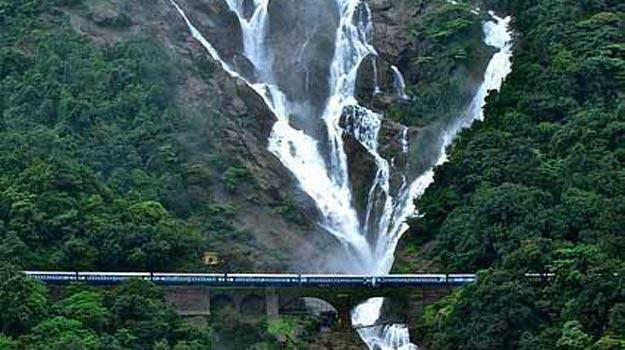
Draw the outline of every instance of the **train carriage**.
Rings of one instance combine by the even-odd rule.
[[[78,281],[85,282],[91,284],[101,284],[105,285],[118,284],[122,283],[131,279],[151,280],[151,274],[147,272],[78,272]]]
[[[236,286],[260,286],[258,287],[267,286],[296,286],[300,285],[300,275],[294,274],[242,274],[225,274],[226,284]]]
[[[405,286],[442,285],[447,283],[446,274],[405,274],[403,275],[392,275],[380,276],[376,277],[376,285],[383,287]]]
[[[449,274],[447,278],[447,280],[448,284],[457,285],[474,282],[476,278],[474,274]]]
[[[341,275],[330,274],[326,275],[302,275],[301,278],[302,282],[302,286],[319,287],[329,286],[342,287],[357,287],[366,286],[369,278],[368,276],[358,275]]]
[[[225,283],[225,274],[189,273],[153,273],[151,277],[153,282],[157,284],[170,285],[217,285]]]
[[[46,283],[57,284],[62,284],[69,283],[77,281],[77,276],[78,276],[76,272],[48,271],[24,271],[24,275],[25,274],[30,277],[41,281]]]

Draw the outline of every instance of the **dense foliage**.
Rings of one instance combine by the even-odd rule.
[[[544,0],[490,1],[513,14],[517,40],[512,72],[500,92],[489,97],[485,121],[462,133],[454,146],[448,163],[436,169],[436,181],[416,203],[425,216],[410,223],[413,242],[435,239],[434,258],[449,271],[474,271],[484,269],[477,284],[462,289],[429,310],[424,317],[420,333],[429,349],[625,349],[625,4],[618,0],[576,1]],[[546,283],[522,277],[526,272],[554,272],[555,280]]]
[[[177,318],[173,310],[165,301],[163,295],[157,287],[147,282],[139,281],[131,281],[111,291],[100,289],[86,289],[78,286],[66,288],[62,299],[53,302],[49,299],[46,287],[9,267],[0,267],[0,349],[5,350],[30,349],[52,350],[79,349],[84,350],[159,349],[190,350],[211,349],[211,336],[209,328],[192,326]]]
[[[174,63],[164,47],[151,36],[140,34],[130,40],[100,47],[71,29],[64,6],[81,6],[80,1],[55,0],[0,1],[0,349],[210,349],[210,329],[190,326],[177,317],[157,287],[135,280],[112,291],[92,290],[79,286],[66,288],[60,299],[51,300],[46,287],[19,274],[9,264],[32,269],[166,270],[184,268],[197,262],[204,243],[198,231],[183,218],[189,216],[179,145],[175,130],[183,127],[181,113],[174,105],[172,85],[177,74]]]
[[[60,1],[37,0],[21,1],[1,0],[0,6],[0,176],[0,260],[7,260],[33,268],[106,269],[175,269],[196,260],[203,243],[196,229],[175,217],[185,213],[179,197],[185,193],[175,132],[180,123],[179,112],[173,107],[172,84],[175,73],[174,65],[164,48],[147,35],[107,47],[98,47],[69,28],[65,15],[53,6]]]

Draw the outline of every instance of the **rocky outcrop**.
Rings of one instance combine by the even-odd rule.
[[[382,59],[389,62],[398,63],[406,56],[407,51],[414,50],[414,36],[410,34],[409,26],[418,16],[423,9],[423,2],[402,0],[370,0],[369,5],[372,11],[375,34],[373,43]]]
[[[377,110],[384,110],[392,103],[402,103],[395,92],[391,65],[396,66],[403,75],[409,86],[431,78],[418,64],[420,58],[429,59],[425,56],[434,43],[416,29],[415,25],[423,22],[430,13],[439,9],[444,5],[428,1],[398,0],[369,0],[374,26],[373,45],[378,53],[378,57],[368,57],[368,61],[361,65],[358,76],[358,95],[359,101]],[[483,72],[492,52],[484,46],[480,48],[474,48],[473,56],[465,60],[450,61],[450,65],[445,68],[449,74],[449,79],[465,80],[473,91],[481,81]],[[481,30],[480,20],[488,18],[476,15],[477,20],[467,30],[471,31],[470,36],[480,44]],[[374,90],[376,79],[380,90],[377,95]],[[374,75],[374,66],[378,73]]]
[[[370,56],[361,66],[358,73],[358,98],[363,104],[381,111],[396,99],[393,82],[393,76],[390,65],[395,65],[405,74],[410,71],[416,51],[416,45],[414,36],[410,34],[410,24],[415,21],[423,6],[419,2],[403,0],[369,0],[369,5],[372,12],[372,19],[374,27],[374,33],[372,43],[378,53],[378,57]],[[380,91],[375,95],[375,86],[376,80]]]
[[[335,0],[302,1],[284,0],[272,0],[269,5],[269,17],[268,44],[273,53],[273,67],[278,85],[291,101],[305,102],[314,107],[317,114],[328,96],[327,77],[330,71],[330,65],[335,52],[334,43],[339,17]]]
[[[187,0],[178,2],[185,10],[185,11],[194,24],[212,44],[220,54],[222,59],[232,65],[236,59],[241,59],[243,48],[243,42],[241,29],[238,20],[237,15],[230,10],[225,0]],[[212,40],[216,38],[219,40]]]

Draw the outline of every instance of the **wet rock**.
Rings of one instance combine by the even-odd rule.
[[[376,89],[376,84],[379,89],[379,76],[377,70],[377,61],[375,56],[370,55],[366,57],[358,68],[356,84],[357,97],[359,101],[367,102],[374,98],[377,92]]]
[[[327,80],[330,70],[330,66],[334,53],[334,42],[339,19],[336,2],[332,0],[302,1],[283,0],[272,0],[268,7],[270,22],[268,40],[268,44],[273,52],[273,66],[278,84],[286,95],[293,101],[309,101],[318,113],[328,95],[328,87]]]
[[[394,89],[390,63],[378,57],[370,55],[363,62],[359,67],[357,74],[356,89],[356,97],[361,105],[381,113],[387,110],[390,105],[395,102],[401,103],[400,98],[396,93]],[[376,87],[376,78],[377,80],[377,90]]]
[[[369,3],[372,11],[374,27],[374,45],[378,51],[382,59],[391,62],[398,62],[400,57],[413,47],[413,43],[408,26],[421,9],[421,5],[417,2],[408,0],[371,0]]]
[[[200,32],[207,38],[219,53],[222,59],[232,65],[236,55],[241,55],[243,51],[243,46],[242,33],[237,16],[228,6],[225,0],[184,0],[179,3]]]
[[[234,54],[232,61],[232,66],[234,70],[238,72],[242,76],[249,81],[254,81],[256,78],[256,74],[254,65],[244,55],[240,54]]]
[[[343,137],[345,152],[349,160],[348,165],[348,170],[353,190],[353,195],[354,205],[357,209],[357,212],[363,215],[359,220],[364,221],[364,213],[366,208],[369,189],[375,178],[377,167],[374,158],[358,140],[352,134],[345,133]]]
[[[397,95],[394,86],[394,79],[391,69],[392,64],[397,66],[404,75],[408,82],[415,81],[415,68],[413,62],[417,54],[418,43],[414,41],[414,36],[410,35],[410,26],[422,9],[418,2],[403,0],[370,0],[369,5],[371,10],[374,29],[371,43],[378,53],[377,57],[372,56],[368,57],[359,68],[356,88],[358,101],[363,105],[380,112],[385,111],[393,103],[401,103],[401,97]],[[378,93],[375,93],[375,78],[377,78]],[[374,76],[374,61],[376,67]]]

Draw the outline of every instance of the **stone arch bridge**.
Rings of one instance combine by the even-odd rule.
[[[209,316],[218,308],[230,306],[237,313],[244,315],[265,314],[270,317],[297,310],[303,311],[303,298],[313,298],[323,300],[336,311],[340,328],[351,328],[351,309],[371,298],[380,297],[386,298],[385,307],[398,318],[388,322],[399,322],[411,324],[425,306],[450,293],[454,287],[475,281],[476,276],[471,274],[423,274],[401,275],[313,275],[291,274],[225,274],[130,272],[89,272],[67,271],[23,271],[30,277],[51,285],[61,285],[69,283],[83,283],[98,286],[114,286],[130,279],[148,280],[163,287],[167,300],[173,304],[179,315],[186,317]]]
[[[424,307],[451,293],[454,287],[450,285],[444,286],[424,286],[418,289],[406,287],[400,288],[297,288],[223,287],[184,286],[165,286],[165,293],[167,300],[173,304],[179,315],[186,317],[209,316],[217,310],[224,307],[231,307],[237,314],[246,315],[264,315],[270,317],[297,312],[305,312],[304,298],[320,299],[330,305],[337,313],[339,328],[344,329],[351,328],[351,309],[371,298],[380,297],[386,298],[385,305],[396,319],[388,321],[412,324],[421,313]]]

